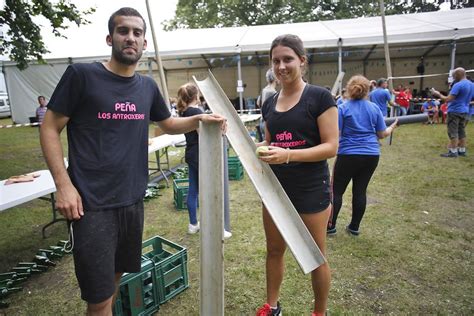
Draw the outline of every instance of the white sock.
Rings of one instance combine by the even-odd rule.
[[[458,150],[456,146],[455,148],[449,148],[449,151],[453,153],[457,153]]]
[[[278,308],[278,306],[273,307],[275,306],[270,306],[272,310],[277,310]]]
[[[459,146],[458,151],[462,153],[466,152],[466,148],[464,147],[460,147]]]

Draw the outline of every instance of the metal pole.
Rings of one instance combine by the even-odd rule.
[[[228,159],[228,151],[227,153],[228,146],[228,142],[226,136],[222,136],[223,138],[223,153],[224,175],[224,227],[226,231],[231,232],[230,221],[230,215],[229,186],[229,182]]]
[[[201,226],[200,233],[200,315],[224,315],[224,274],[223,259],[224,255],[223,246],[223,232],[224,228],[223,217],[224,200],[223,196],[224,186],[223,145],[221,129],[219,124],[208,124],[200,123],[199,144],[199,185],[200,189],[199,196]]]
[[[383,35],[384,41],[385,60],[387,72],[388,82],[390,92],[390,94],[393,89],[392,72],[390,59],[389,48],[387,37],[384,6],[384,0],[379,0],[382,20]],[[394,116],[394,107],[392,107],[391,110],[391,116]]]
[[[146,5],[150,24],[150,28],[152,33],[152,37],[154,45],[155,55],[156,60],[158,67],[160,77],[161,85],[163,96],[168,107],[169,108],[170,107],[168,90],[165,76],[161,59],[159,52],[155,31],[154,29],[152,16],[148,0],[146,0]]]
[[[338,72],[339,74],[342,73],[342,38],[339,38],[338,43]],[[342,80],[341,80],[338,85],[338,90],[337,94],[341,94],[342,90]]]
[[[455,67],[456,53],[456,40],[453,40],[452,44],[451,57],[451,69],[452,71]]]
[[[451,47],[452,47],[451,52],[451,65],[449,73],[449,77],[448,81],[450,84],[454,81],[452,73],[455,68],[456,60],[456,41],[455,38],[452,42]]]
[[[237,91],[239,94],[239,103],[240,113],[243,113],[243,86],[241,68],[241,58],[240,51],[237,56],[237,66],[238,74]]]

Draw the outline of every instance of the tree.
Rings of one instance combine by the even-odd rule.
[[[0,54],[5,55],[9,55],[11,59],[17,62],[18,68],[25,69],[28,65],[28,60],[35,58],[39,62],[44,63],[42,56],[49,52],[46,47],[41,35],[41,26],[34,23],[32,17],[42,15],[49,21],[55,36],[65,37],[61,32],[68,28],[67,22],[73,22],[78,26],[90,23],[85,16],[95,12],[95,7],[84,11],[79,11],[75,5],[68,0],[51,1],[47,0],[6,0],[4,8],[0,12],[0,25],[7,25],[8,29],[4,38],[0,38]]]
[[[174,18],[163,23],[165,30],[172,30],[180,28],[208,28],[276,24],[341,19],[360,17],[377,16],[381,13],[377,1],[355,0],[272,0],[261,1],[255,0],[179,0]],[[434,1],[420,0],[386,0],[385,5],[385,11],[387,15],[394,14],[422,12],[437,11],[443,0]],[[460,8],[469,6],[472,1],[460,0],[451,0],[451,8]]]

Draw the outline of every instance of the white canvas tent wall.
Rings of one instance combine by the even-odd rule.
[[[336,49],[341,38],[343,47],[361,47],[368,51],[375,45],[383,45],[381,17],[363,18],[329,21],[273,25],[224,28],[178,30],[176,31],[159,33],[160,49],[165,69],[174,69],[219,66],[219,56],[238,55],[237,49],[241,49],[241,55],[266,54],[272,41],[276,36],[287,33],[296,34],[301,37],[307,49]],[[13,62],[4,62],[4,68],[12,109],[12,117],[15,122],[27,122],[29,116],[33,116],[37,96],[43,94],[49,97],[68,63],[82,61],[105,60],[108,56],[84,58],[84,56],[97,56],[104,52],[105,44],[86,45],[74,42],[74,38],[68,38],[67,45],[72,50],[69,56],[54,56],[62,59],[48,60],[49,65],[32,64],[27,70],[20,73]],[[386,16],[388,38],[389,44],[410,45],[434,45],[443,41],[474,39],[474,8],[466,9]],[[193,58],[193,65],[183,63],[180,58]],[[152,53],[146,53],[143,60],[145,62]],[[210,59],[216,59],[213,64]]]

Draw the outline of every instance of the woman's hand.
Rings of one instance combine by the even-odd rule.
[[[290,150],[289,148],[285,149],[280,147],[270,146],[268,146],[268,150],[262,151],[259,152],[259,159],[270,164],[278,164],[289,163],[290,159]]]

